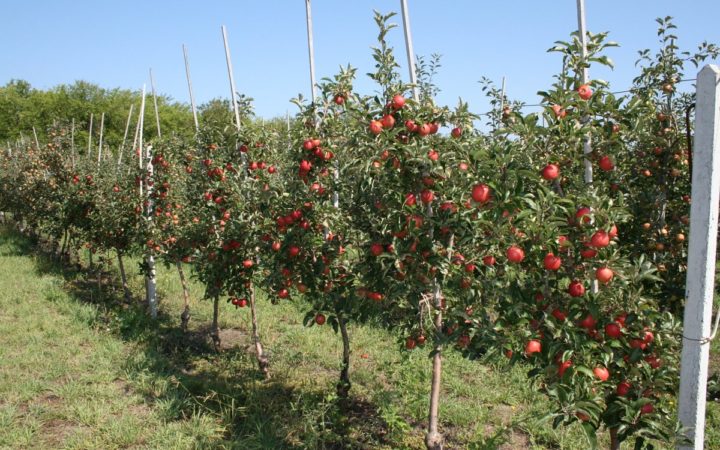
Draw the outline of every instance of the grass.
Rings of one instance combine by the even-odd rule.
[[[84,270],[69,269],[38,253],[27,239],[5,229],[0,234],[0,449],[84,449],[141,448],[164,449],[422,449],[430,383],[430,366],[426,351],[399,352],[401,343],[386,331],[370,326],[353,326],[350,331],[353,348],[351,400],[341,404],[334,394],[341,353],[340,340],[329,327],[303,327],[301,306],[288,301],[275,306],[261,299],[258,304],[262,338],[271,360],[272,378],[267,382],[260,377],[251,350],[249,311],[221,304],[224,350],[217,354],[206,337],[212,310],[210,302],[201,300],[202,287],[192,282],[192,317],[187,335],[178,330],[183,298],[174,268],[159,267],[160,318],[151,322],[138,299],[125,305],[112,272],[99,291],[95,279]],[[544,416],[551,406],[528,385],[524,369],[479,364],[449,353],[444,363],[441,422],[450,449],[582,449],[590,447],[578,426],[557,431],[533,418]],[[710,404],[707,448],[719,448],[720,407]],[[136,260],[126,262],[134,294],[143,292]]]

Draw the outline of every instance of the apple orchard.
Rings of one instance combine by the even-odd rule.
[[[548,419],[553,428],[579,422],[594,447],[598,433],[609,433],[612,449],[627,440],[640,449],[674,441],[678,433],[675,408],[678,385],[692,159],[684,117],[693,98],[676,90],[686,70],[718,52],[712,45],[691,56],[679,53],[667,37],[670,22],[661,21],[659,52],[642,56],[633,87],[620,97],[599,80],[583,83],[579,74],[588,66],[610,64],[603,52],[612,44],[605,34],[588,34],[588,55],[581,55],[577,34],[551,48],[562,60],[562,70],[542,95],[542,112],[524,115],[521,103],[509,101],[493,85],[485,88],[495,109],[486,115],[473,114],[462,101],[454,109],[435,104],[431,73],[420,74],[417,99],[412,96],[413,86],[402,80],[393,50],[385,42],[391,16],[375,15],[380,33],[374,52],[376,93],[365,94],[355,91],[356,70],[349,66],[318,84],[320,94],[314,103],[295,98],[299,111],[287,125],[260,121],[244,103],[238,128],[202,123],[193,139],[155,138],[128,157],[87,158],[72,147],[69,124],[57,123],[46,145],[14,148],[0,160],[0,209],[34,233],[52,238],[67,259],[82,249],[116,255],[129,299],[123,258],[150,255],[178,271],[184,287],[188,276],[201,282],[215,313],[209,337],[219,345],[218,302],[231,302],[238,314],[251,314],[259,372],[272,378],[272,360],[263,349],[263,336],[257,325],[256,302],[295,302],[303,306],[305,326],[332,326],[344,346],[336,393],[341,399],[352,395],[352,344],[349,331],[355,323],[371,323],[393,331],[400,352],[427,350],[433,369],[427,448],[442,448],[442,426],[438,424],[443,354],[456,351],[473,360],[525,366],[530,383],[547,396],[555,409]],[[192,317],[188,290],[180,326],[186,328]],[[487,131],[478,131],[478,123],[487,120]]]

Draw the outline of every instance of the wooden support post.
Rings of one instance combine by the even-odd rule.
[[[234,111],[236,128],[240,131],[240,118],[236,95],[236,90],[229,47],[226,29],[224,25],[221,28],[224,44],[228,73],[231,91],[231,95],[232,103]]]
[[[88,140],[88,144],[87,153],[86,157],[90,157],[92,145],[92,139],[93,119],[93,113],[91,113],[90,116],[89,131]]]
[[[152,69],[150,69],[149,72],[151,85],[151,89],[153,97],[154,107],[156,122],[158,138],[162,138],[161,133],[160,119],[156,92]]]
[[[99,137],[98,153],[97,160],[98,168],[101,162],[102,152],[103,139],[104,127],[104,121],[105,113],[103,112],[101,116],[100,134]]]
[[[186,76],[189,92],[191,105],[196,132],[199,131],[199,123],[197,114],[197,110],[194,97],[191,79],[190,74],[189,61],[187,49],[184,44],[182,47],[183,49],[184,60],[185,64]]]
[[[692,180],[689,244],[683,335],[679,405],[679,419],[682,425],[689,430],[688,436],[694,444],[677,446],[683,450],[702,450],[704,446],[705,413],[709,356],[716,260],[716,243],[718,224],[718,204],[720,193],[720,67],[708,64],[697,76],[694,157]]]
[[[401,8],[405,40],[409,74],[411,83],[413,84],[413,97],[415,101],[419,101],[419,91],[415,63],[409,15],[407,4],[407,0],[401,0]]]
[[[311,0],[305,0],[306,12],[306,22],[308,47],[310,78],[311,88],[311,99],[314,104],[316,101],[316,83],[315,74],[314,51],[312,19],[311,8]]]
[[[126,126],[124,132],[123,140],[118,153],[119,153],[118,158],[117,165],[119,169],[121,163],[124,150],[126,143],[133,110],[134,104],[131,103],[129,110],[128,117],[126,122]]]

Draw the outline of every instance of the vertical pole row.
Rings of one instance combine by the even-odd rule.
[[[149,72],[151,85],[151,89],[153,97],[154,107],[156,122],[158,138],[162,138],[161,133],[160,118],[159,114],[157,97],[152,69],[150,68]]]
[[[405,40],[409,74],[410,80],[413,85],[413,97],[416,102],[419,101],[419,90],[417,82],[417,78],[414,55],[409,16],[407,4],[407,0],[401,0],[401,8]]]
[[[87,157],[89,158],[91,153],[92,139],[93,119],[93,113],[91,113],[90,116],[89,130],[88,139]]]
[[[128,117],[126,122],[126,126],[124,132],[123,140],[118,153],[119,153],[118,157],[117,166],[120,167],[124,150],[126,143],[133,110],[134,104],[131,103],[129,110]]]
[[[585,4],[584,0],[577,0],[577,8],[578,30],[581,46],[581,53],[584,65],[587,61],[587,34],[585,14]],[[584,160],[584,174],[585,182],[589,184],[593,182],[593,170],[591,162],[587,156],[592,150],[589,134],[584,141],[583,146],[583,152],[586,156]],[[583,67],[581,73],[581,79],[583,84],[589,83],[589,73],[587,67]]]
[[[195,128],[196,132],[199,131],[199,124],[196,105],[194,97],[191,79],[190,72],[189,61],[187,49],[185,45],[182,45],[185,65],[186,77],[188,86],[191,105],[193,116]]]
[[[683,427],[689,430],[687,435],[694,444],[678,446],[683,450],[702,450],[704,446],[705,415],[711,327],[715,277],[716,245],[720,192],[720,70],[718,66],[709,65],[702,69],[697,78],[696,96],[695,137],[694,141],[692,183],[687,276],[680,378],[679,419]]]
[[[99,139],[98,150],[97,163],[98,167],[100,166],[102,154],[103,137],[104,129],[104,119],[105,115],[104,111],[101,115],[101,119],[100,130]]]
[[[306,12],[307,31],[308,49],[310,73],[311,93],[311,99],[314,104],[316,101],[316,87],[315,70],[314,55],[313,32],[312,22],[311,5],[311,0],[305,0]]]
[[[234,111],[236,128],[239,132],[240,129],[240,118],[239,111],[237,103],[236,94],[236,89],[234,80],[233,71],[226,29],[224,25],[221,28],[225,50],[226,60],[231,91],[231,97]]]

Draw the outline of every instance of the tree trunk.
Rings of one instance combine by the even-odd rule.
[[[184,274],[181,261],[177,260],[176,264],[183,291],[183,298],[184,306],[183,311],[181,314],[181,328],[183,332],[187,331],[188,324],[190,317],[190,299],[189,292],[186,280]]]
[[[124,297],[127,302],[130,302],[131,298],[131,293],[128,286],[126,274],[121,250],[117,250],[118,266],[120,271],[121,277],[121,281],[124,294]]]
[[[617,434],[617,428],[611,428],[609,429],[610,439],[610,450],[619,450],[620,448],[620,442],[618,441]]]
[[[343,356],[339,382],[337,385],[337,392],[340,399],[347,399],[352,385],[349,378],[350,358],[350,345],[349,336],[347,330],[347,323],[342,312],[336,307],[336,312],[338,319],[343,345]]]
[[[442,356],[442,345],[436,342],[434,350],[432,376],[428,431],[425,438],[426,446],[428,450],[443,450],[443,437],[438,430],[438,420],[439,400],[441,384]],[[435,327],[437,333],[442,332],[442,305],[440,287],[436,282],[433,296],[436,310]]]
[[[213,318],[211,332],[211,337],[213,341],[216,351],[218,351],[221,343],[219,332],[219,321],[218,323],[219,315],[219,295],[216,294],[213,299]]]
[[[256,351],[256,357],[258,362],[259,368],[267,380],[269,377],[269,362],[267,357],[264,353],[263,347],[259,335],[258,329],[254,285],[251,283],[249,288],[250,292],[250,298],[249,300],[250,304],[252,328],[252,336]]]
[[[91,269],[92,270],[94,266],[93,259],[93,254],[91,249],[88,249],[88,255],[89,265],[89,269]]]

